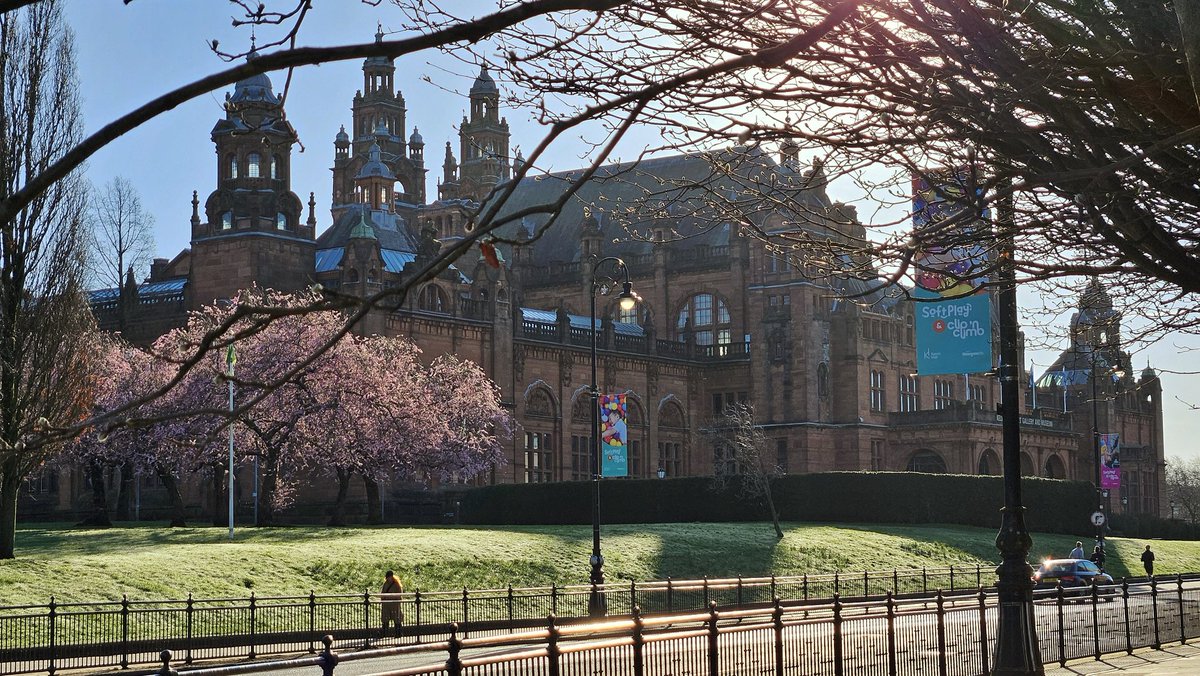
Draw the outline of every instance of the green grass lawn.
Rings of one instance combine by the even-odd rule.
[[[52,594],[61,602],[118,599],[123,593],[137,599],[246,596],[251,589],[259,595],[298,595],[378,590],[385,569],[394,569],[408,589],[435,590],[581,583],[587,581],[591,527],[303,527],[240,529],[231,543],[224,528],[119,527],[105,530],[83,530],[38,524],[18,529],[18,558],[0,562],[0,605],[44,604]],[[786,538],[777,542],[768,524],[665,524],[605,526],[602,534],[608,580],[784,575],[981,563],[991,568],[998,559],[994,544],[995,530],[964,527],[785,523]],[[1200,542],[1152,541],[1160,573],[1200,571]],[[1145,542],[1112,538],[1107,568],[1114,576],[1141,573],[1139,556]],[[1067,554],[1076,537],[1035,534],[1031,560]]]

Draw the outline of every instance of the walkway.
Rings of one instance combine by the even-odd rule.
[[[1194,676],[1200,673],[1200,644],[1166,645],[1160,650],[1145,649],[1137,650],[1131,655],[1121,653],[1107,656],[1098,661],[1092,659],[1069,662],[1066,667],[1048,667],[1046,671],[1047,676],[1062,676],[1108,674],[1124,676]]]

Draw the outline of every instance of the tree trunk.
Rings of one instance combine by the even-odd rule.
[[[15,535],[17,504],[21,483],[17,476],[15,460],[0,470],[0,560],[15,558]]]
[[[172,473],[161,467],[156,467],[156,473],[170,497],[172,508],[172,514],[170,523],[170,527],[186,527],[186,512],[178,482]]]
[[[107,497],[105,485],[104,468],[99,462],[92,462],[87,470],[92,487],[93,513],[80,522],[78,526],[97,528],[110,528],[112,524],[108,511]]]
[[[771,486],[771,477],[764,477],[764,497],[771,515],[774,530],[778,539],[784,539],[784,534],[781,528],[778,512],[774,504]]]
[[[344,508],[350,481],[352,477],[352,471],[340,468],[336,468],[336,473],[338,484],[338,490],[336,498],[328,524],[330,526],[340,526],[344,525]]]
[[[277,492],[280,460],[279,451],[269,448],[261,457],[262,461],[260,487],[257,498],[259,519],[256,525],[265,526],[276,525],[277,519],[274,504],[274,496]]]
[[[380,488],[378,483],[370,477],[364,476],[364,480],[367,499],[367,523],[371,525],[377,525],[383,522],[380,497]]]
[[[120,521],[127,521],[131,519],[133,495],[135,489],[134,482],[134,469],[132,463],[126,462],[120,466],[120,479],[116,507],[116,519]]]
[[[226,493],[226,478],[224,465],[214,464],[212,468],[212,522],[214,526],[220,526],[227,525],[229,521],[228,499]]]

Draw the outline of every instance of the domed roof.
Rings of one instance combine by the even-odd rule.
[[[480,72],[470,90],[470,95],[485,94],[499,94],[498,89],[494,81],[491,77],[486,64],[481,66]]]
[[[391,134],[387,127],[386,123],[381,120],[374,131],[374,135],[378,137],[390,137]]]
[[[335,137],[335,142],[342,144],[349,144],[349,137],[347,133],[344,128],[343,124]]]
[[[360,179],[375,177],[381,177],[391,179],[395,178],[393,173],[387,164],[383,163],[381,159],[381,150],[378,143],[373,143],[368,152],[368,160],[359,171],[355,178]]]
[[[234,93],[230,99],[232,103],[253,102],[264,102],[278,105],[279,100],[273,93],[272,82],[266,74],[256,74],[236,83]],[[252,49],[246,57],[247,63],[251,63],[259,57],[252,37]]]
[[[273,93],[272,84],[267,74],[256,74],[237,83],[230,101],[234,103],[253,102],[264,102],[277,105],[280,101]]]
[[[1152,379],[1157,377],[1157,371],[1153,368],[1148,363],[1141,373],[1141,378],[1147,380]]]
[[[349,239],[378,239],[375,234],[374,229],[371,225],[367,223],[366,216],[366,211],[364,207],[360,212],[360,221],[351,230],[349,234]]]
[[[410,145],[424,145],[423,137],[419,133],[418,128],[414,127],[414,131],[410,137],[409,142]]]

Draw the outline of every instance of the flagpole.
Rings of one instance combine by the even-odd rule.
[[[230,414],[228,452],[228,536],[231,541],[234,536],[234,429],[233,425],[234,397],[234,385],[233,380],[236,357],[233,345],[229,345],[226,352],[229,410]]]

